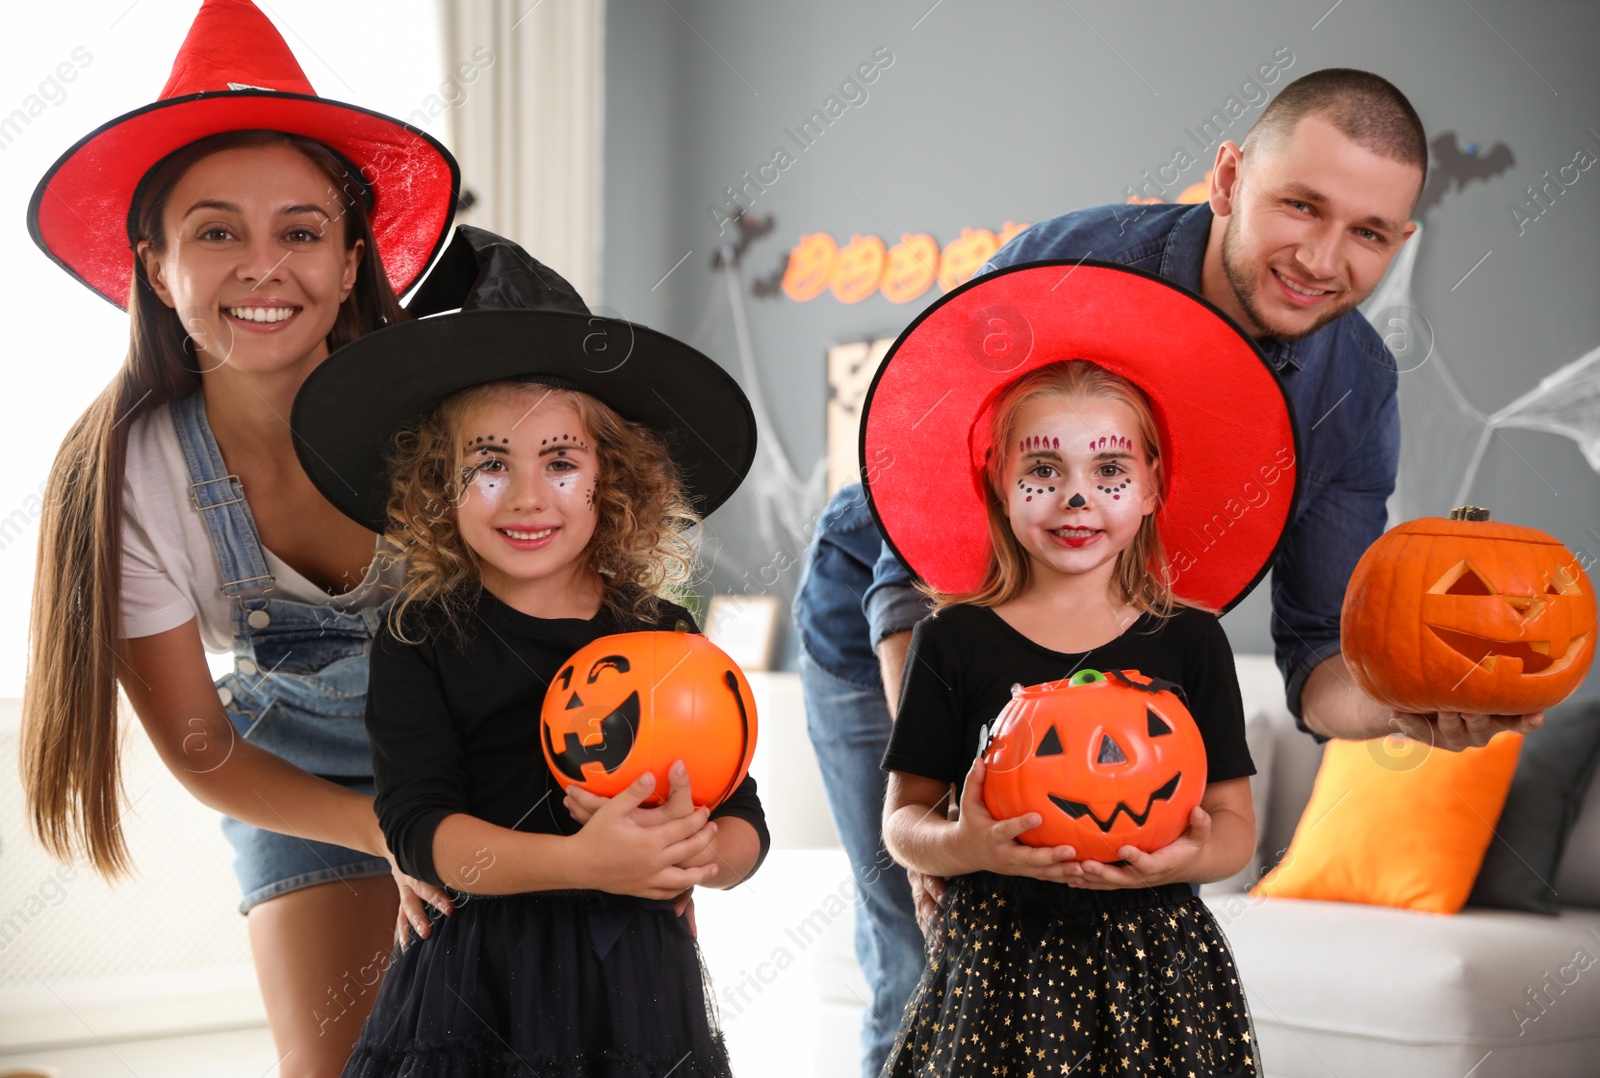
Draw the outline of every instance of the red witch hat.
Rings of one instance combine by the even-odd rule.
[[[176,58],[170,76],[157,101],[112,120],[84,137],[53,164],[34,191],[28,210],[29,232],[44,253],[92,290],[121,307],[127,306],[133,263],[131,232],[139,185],[151,168],[172,152],[202,138],[229,131],[265,129],[305,136],[327,145],[356,167],[370,193],[369,216],[380,259],[397,294],[404,294],[422,274],[440,248],[453,220],[460,173],[453,156],[433,137],[397,119],[317,95],[276,27],[248,0],[205,0]]]
[[[1018,264],[975,279],[936,301],[903,332],[880,365],[863,407],[860,444],[868,502],[885,537],[913,574],[942,593],[972,592],[982,585],[991,550],[983,489],[993,404],[1005,387],[1037,367],[1058,360],[1085,358],[1137,384],[1150,400],[1163,449],[1166,491],[1157,519],[1169,563],[1161,567],[1176,595],[1222,612],[1234,606],[1267,573],[1292,514],[1298,490],[1298,435],[1287,393],[1252,340],[1211,303],[1163,278],[1125,266],[1086,259]]]

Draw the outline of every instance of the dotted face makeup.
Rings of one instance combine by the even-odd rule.
[[[1098,490],[1110,494],[1114,500],[1120,500],[1120,492],[1129,486],[1131,482],[1131,476],[1125,476],[1120,484],[1114,486],[1110,486],[1099,483],[1096,484]]]
[[[1019,479],[1017,482],[1018,487],[1026,496],[1025,500],[1031,502],[1034,494],[1054,493],[1056,490],[1056,486],[1037,487],[1029,485],[1027,479]]]

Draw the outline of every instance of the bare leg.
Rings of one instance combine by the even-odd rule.
[[[386,970],[394,944],[394,926],[400,898],[393,877],[385,876],[331,882],[291,892],[252,907],[247,918],[254,963],[280,1063],[279,1078],[338,1078],[374,1002],[382,973]]]

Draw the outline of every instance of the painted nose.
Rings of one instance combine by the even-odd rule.
[[[1070,508],[1083,508],[1086,504],[1086,498],[1080,493],[1075,493],[1067,503]]]

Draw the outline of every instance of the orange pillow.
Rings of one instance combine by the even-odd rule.
[[[1475,881],[1509,791],[1522,743],[1521,734],[1501,733],[1482,748],[1450,752],[1394,736],[1370,741],[1333,740],[1327,744],[1312,794],[1282,862],[1251,891],[1251,895],[1365,903],[1441,913],[1456,913],[1464,904]]]

